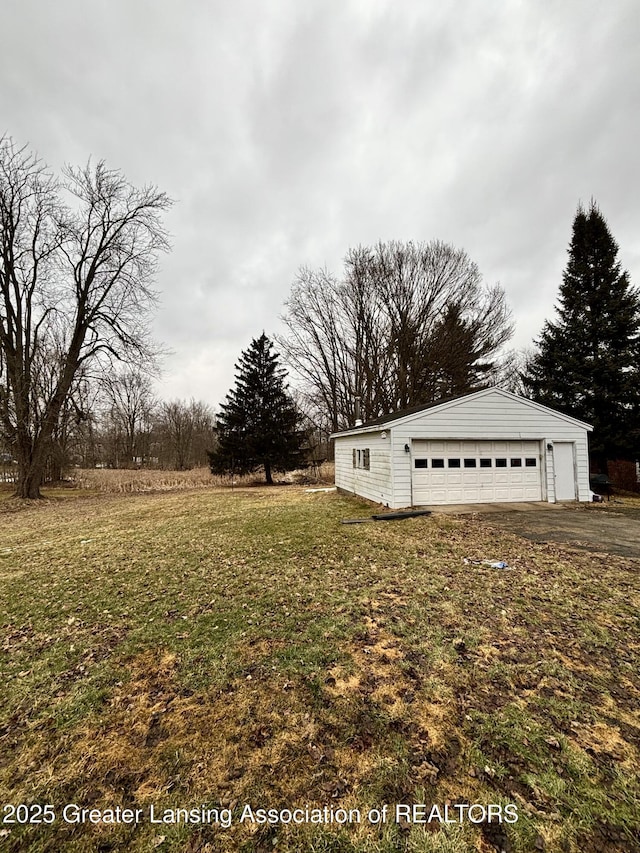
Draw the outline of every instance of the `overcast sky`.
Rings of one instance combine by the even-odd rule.
[[[282,331],[279,316],[299,266],[325,267],[339,275],[348,248],[384,240],[443,240],[467,251],[489,284],[503,285],[516,322],[515,347],[528,346],[554,308],[577,204],[595,198],[620,247],[620,258],[636,285],[640,283],[640,157],[640,8],[637,0],[466,0],[394,0],[286,0],[282,2],[182,0],[3,0],[0,63],[0,130],[31,146],[53,169],[101,158],[135,184],[154,183],[176,200],[166,220],[174,245],[156,282],[162,300],[155,325],[156,336],[171,349],[157,393],[164,399],[193,397],[217,406],[234,382],[234,364],[254,336]]]

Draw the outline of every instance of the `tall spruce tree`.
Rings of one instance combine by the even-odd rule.
[[[215,450],[209,453],[210,466],[213,473],[251,473],[263,466],[267,484],[273,483],[272,472],[293,470],[303,462],[302,440],[303,434],[300,428],[300,415],[287,389],[286,374],[269,338],[263,333],[258,339],[254,339],[248,349],[243,352],[236,366],[236,386],[229,392],[218,416],[218,444]]]
[[[587,210],[579,206],[574,221],[568,261],[563,277],[555,322],[547,321],[537,342],[538,350],[530,361],[522,378],[526,389],[533,399],[594,425],[590,446],[592,457],[601,471],[606,472],[607,459],[637,458],[640,453],[640,297],[617,258],[618,246],[594,200]]]

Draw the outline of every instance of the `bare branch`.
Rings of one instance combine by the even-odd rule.
[[[62,182],[56,180],[36,157],[7,138],[0,140],[0,363],[4,372],[2,404],[4,428],[10,430],[21,468],[20,494],[36,497],[49,445],[77,374],[104,356],[144,364],[155,352],[149,336],[149,321],[157,297],[153,287],[158,254],[170,248],[161,218],[171,201],[155,187],[134,188],[119,171],[108,170],[103,162],[80,169],[66,167]],[[58,353],[45,384],[38,379],[43,357]]]

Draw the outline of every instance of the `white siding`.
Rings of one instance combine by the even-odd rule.
[[[561,441],[574,440],[574,462],[577,488],[577,500],[582,501],[590,501],[588,446],[587,432],[583,430],[583,436],[576,436],[575,440],[554,434],[547,444],[553,445],[554,441]],[[555,489],[554,462],[554,451],[547,451],[547,473],[549,496],[549,502],[555,502],[556,498]]]
[[[519,397],[497,389],[488,389],[440,406],[397,419],[382,426],[366,427],[361,431],[335,437],[336,486],[394,508],[412,506],[412,445],[417,440],[537,442],[540,448],[541,462],[540,466],[542,499],[555,503],[553,441],[573,443],[577,496],[579,501],[588,501],[590,497],[588,471],[588,428],[581,423]],[[352,448],[371,449],[371,470],[352,469]],[[386,439],[381,439],[382,429],[386,432]]]
[[[492,390],[472,395],[438,409],[430,409],[403,419],[391,429],[394,471],[394,493],[392,507],[397,508],[411,505],[411,454],[404,451],[405,444],[411,445],[413,439],[440,439],[513,440],[543,441],[546,455],[543,468],[543,498],[555,502],[555,493],[553,487],[553,453],[546,450],[546,445],[554,440],[575,442],[575,453],[579,500],[589,501],[587,434],[586,429],[558,414],[533,405],[514,396]]]
[[[383,440],[381,432],[371,432],[335,438],[335,482],[337,487],[379,503],[390,506],[392,499],[392,475],[391,470],[390,435],[388,429]],[[370,470],[353,467],[353,449],[370,449]]]

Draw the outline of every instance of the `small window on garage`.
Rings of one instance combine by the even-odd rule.
[[[534,457],[530,457],[525,459],[525,466],[528,467],[537,467],[537,459]]]
[[[474,458],[465,458],[464,461],[464,467],[467,468],[475,468],[476,466],[476,459]]]
[[[517,467],[522,467],[522,459],[520,458],[511,458],[510,461],[510,467],[516,468]]]
[[[451,468],[460,468],[461,466],[461,460],[458,458],[452,458],[448,459],[448,467]]]
[[[507,466],[507,459],[505,458],[496,458],[495,463],[495,467],[498,468],[506,468]]]
[[[482,458],[479,460],[480,464],[480,468],[491,468],[492,466],[492,460],[487,458]]]
[[[416,468],[420,468],[424,469],[428,467],[428,460],[426,459],[415,459],[414,462],[414,467]]]
[[[370,470],[370,449],[353,449],[353,466],[359,469]]]
[[[431,466],[433,469],[437,468],[441,469],[445,467],[444,463],[444,459],[437,459],[435,458],[431,460]]]

